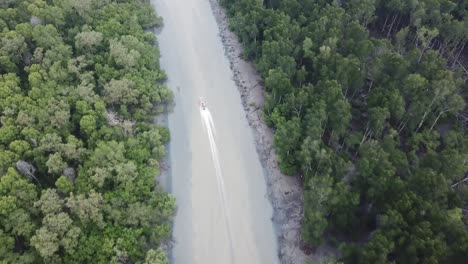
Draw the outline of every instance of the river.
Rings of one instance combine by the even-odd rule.
[[[212,263],[261,263],[272,264],[279,263],[277,254],[277,240],[272,222],[272,208],[266,194],[266,186],[262,168],[255,147],[252,132],[247,122],[238,91],[233,80],[228,61],[225,56],[217,25],[208,0],[151,0],[157,11],[164,21],[164,26],[158,37],[161,54],[161,65],[169,77],[167,85],[174,91],[175,109],[170,113],[168,122],[171,133],[171,140],[169,151],[171,165],[169,191],[176,196],[178,208],[174,223],[173,236],[175,242],[171,254],[171,262],[176,264],[197,263],[203,264]],[[200,109],[198,101],[201,96],[205,98],[207,105],[205,110]]]

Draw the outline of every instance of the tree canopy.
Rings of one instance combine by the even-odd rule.
[[[161,246],[169,239],[171,221],[174,209],[174,198],[161,190],[155,179],[159,172],[159,161],[165,154],[164,146],[169,138],[167,128],[153,123],[153,115],[160,112],[171,99],[171,93],[163,84],[166,76],[159,66],[159,53],[154,35],[150,29],[162,23],[148,0],[9,0],[0,2],[0,263],[168,263]]]
[[[312,246],[318,246],[330,239],[348,244],[342,247],[343,260],[348,263],[464,263],[468,257],[468,187],[466,179],[468,154],[466,147],[468,118],[465,103],[467,99],[468,57],[466,45],[468,38],[468,17],[467,2],[462,0],[425,0],[403,1],[355,0],[344,1],[322,0],[221,0],[228,11],[231,26],[244,46],[244,57],[252,59],[265,81],[265,121],[274,128],[274,145],[283,173],[302,176],[304,189],[304,216],[302,224],[302,240]]]

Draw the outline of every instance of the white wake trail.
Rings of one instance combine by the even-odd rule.
[[[216,131],[212,117],[212,116],[208,109],[206,109],[207,114],[206,115],[210,125],[213,132],[213,134],[216,138]]]
[[[234,254],[233,249],[233,241],[231,229],[230,221],[227,208],[227,201],[225,193],[224,181],[223,177],[217,148],[215,140],[216,132],[212,116],[208,108],[200,109],[201,116],[208,136],[213,161],[217,180],[218,190],[219,195],[222,201],[222,208],[225,218],[228,237],[230,245],[231,255],[231,261],[234,262],[233,259]]]

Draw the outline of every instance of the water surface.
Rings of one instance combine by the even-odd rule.
[[[228,61],[224,53],[217,26],[208,0],[152,0],[159,15],[163,17],[164,26],[158,37],[161,54],[161,64],[168,76],[168,85],[174,92],[176,105],[173,112],[169,115],[169,127],[171,131],[170,155],[171,165],[171,191],[177,198],[178,211],[175,219],[173,233],[175,244],[172,253],[172,262],[177,264],[198,263],[202,264],[257,263],[273,264],[278,263],[276,238],[271,220],[272,209],[266,194],[266,186],[261,166],[255,148],[252,132],[247,122],[238,91],[233,80]],[[200,110],[198,102],[200,95],[205,98],[208,106],[207,110]]]

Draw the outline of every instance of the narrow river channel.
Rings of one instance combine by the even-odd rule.
[[[175,220],[173,233],[175,244],[171,254],[172,263],[180,264],[197,263],[203,264],[256,263],[274,264],[278,263],[276,238],[271,220],[272,209],[266,194],[266,186],[263,173],[255,148],[252,132],[247,122],[238,91],[232,78],[232,74],[219,37],[219,31],[208,0],[152,0],[158,14],[163,17],[164,27],[158,36],[161,55],[161,64],[168,76],[168,85],[174,92],[175,107],[169,116],[169,125],[171,132],[170,154],[171,170],[169,189],[177,198],[178,211]],[[205,98],[207,105],[205,111],[199,107],[199,97]]]

